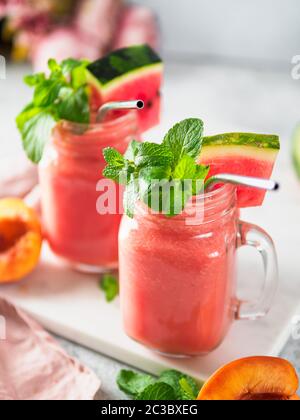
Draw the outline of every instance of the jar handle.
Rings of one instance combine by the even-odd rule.
[[[240,302],[236,314],[236,319],[241,320],[256,320],[266,316],[271,308],[278,288],[278,267],[276,251],[272,238],[262,229],[255,225],[240,221],[239,220],[238,241],[238,247],[245,246],[250,246],[256,248],[261,255],[263,261],[265,277],[264,284],[261,296],[255,302]]]

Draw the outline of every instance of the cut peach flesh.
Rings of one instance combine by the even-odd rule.
[[[269,357],[253,357],[236,361],[222,368],[213,375],[204,386],[200,392],[198,400],[287,400],[294,399],[299,386],[299,382],[296,371],[290,363],[282,359]]]
[[[248,401],[249,400],[254,400],[252,401],[259,400],[289,400],[289,398],[281,395],[275,394],[256,394],[254,395],[247,395],[240,398],[240,400]]]
[[[4,199],[0,200],[0,282],[7,282],[19,280],[31,272],[37,264],[40,254],[42,239],[40,223],[37,216],[34,211],[26,206],[22,200],[13,198],[11,199]]]
[[[17,243],[19,239],[25,235],[28,229],[25,223],[21,220],[0,220],[0,253],[7,251],[11,248]]]

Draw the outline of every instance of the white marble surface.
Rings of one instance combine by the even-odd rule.
[[[278,166],[281,171],[290,168],[289,152],[290,148],[290,138],[293,128],[300,118],[300,84],[292,80],[289,73],[242,69],[227,67],[220,67],[206,65],[192,66],[180,64],[168,64],[165,91],[165,106],[164,121],[160,128],[145,137],[160,136],[172,123],[185,117],[193,116],[201,116],[206,123],[207,133],[231,131],[250,131],[273,132],[279,133],[282,139],[283,147]],[[22,85],[22,75],[24,68],[8,67],[6,82],[0,79],[0,122],[1,132],[0,136],[1,152],[1,157],[13,156],[21,152],[19,137],[15,129],[14,117],[29,96],[29,91]],[[115,376],[122,365],[90,351],[62,340],[62,344],[68,352],[76,356],[98,373],[103,382],[103,389],[97,398],[118,398],[122,397],[115,385]],[[284,350],[283,355],[293,362],[300,372],[300,341],[291,340]],[[290,225],[288,217],[284,217],[284,230],[300,230],[299,225]],[[300,199],[300,185],[299,190],[295,190],[295,201]],[[298,274],[299,268],[295,259],[294,271]],[[288,241],[288,232],[285,237]]]

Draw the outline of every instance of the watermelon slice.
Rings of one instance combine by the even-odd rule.
[[[202,150],[199,159],[199,163],[210,165],[210,171],[209,176],[224,173],[248,176],[270,179],[276,158],[280,149],[280,144],[278,136],[272,135],[265,135],[245,133],[230,133],[204,138]],[[237,191],[239,208],[261,206],[265,197],[265,191],[255,189],[246,187],[238,187]]]
[[[102,104],[113,101],[131,100],[140,99],[144,101],[145,105],[145,109],[139,112],[140,126],[142,133],[160,123],[160,117],[161,96],[160,91],[162,82],[163,64],[161,58],[147,45],[139,45],[118,50],[91,64],[87,67],[88,71],[88,80],[91,87],[91,100],[90,100],[92,111],[96,112]]]

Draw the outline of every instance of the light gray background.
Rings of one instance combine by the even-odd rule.
[[[163,31],[164,49],[168,54],[192,57],[220,57],[233,59],[241,62],[260,61],[266,61],[277,65],[286,66],[291,62],[291,57],[300,52],[300,27],[299,23],[300,9],[300,0],[136,0],[132,3],[147,5],[157,12],[161,21]]]

